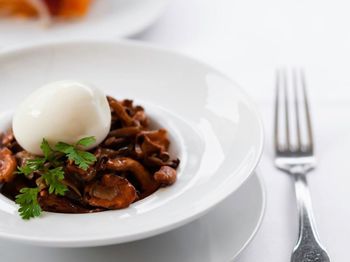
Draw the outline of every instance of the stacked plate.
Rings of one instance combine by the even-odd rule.
[[[5,115],[36,88],[52,81],[67,79],[75,79],[91,83],[103,89],[109,94],[118,98],[132,98],[139,104],[145,105],[147,112],[173,134],[171,138],[181,162],[177,181],[173,186],[157,192],[126,209],[89,214],[67,214],[47,213],[39,219],[24,221],[19,218],[15,203],[0,195],[0,250],[7,250],[1,256],[4,261],[17,261],[20,255],[16,250],[21,249],[21,254],[26,254],[26,261],[40,261],[48,258],[52,261],[96,261],[103,256],[105,261],[206,261],[226,261],[235,257],[247,244],[256,232],[263,215],[265,197],[261,182],[254,172],[262,152],[263,136],[261,120],[249,98],[232,81],[209,66],[184,56],[165,50],[131,42],[84,41],[35,45],[2,51],[0,55],[1,100],[0,110],[3,114],[0,123],[1,130],[7,122]],[[54,249],[46,247],[81,247],[74,249]],[[27,244],[38,246],[31,248]],[[110,247],[96,246],[115,245]]]

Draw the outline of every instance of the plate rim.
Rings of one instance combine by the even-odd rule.
[[[242,246],[237,253],[230,257],[228,261],[235,261],[249,246],[253,241],[261,228],[265,217],[266,216],[267,202],[267,192],[266,185],[264,180],[261,176],[261,172],[259,168],[256,168],[251,176],[255,176],[256,177],[258,182],[261,189],[262,204],[261,209],[258,220],[255,226],[255,227],[249,237]],[[245,180],[245,182],[243,184],[247,182]]]
[[[238,248],[234,250],[230,249],[225,249],[225,256],[223,261],[232,261],[238,258],[246,252],[246,250],[249,251],[248,246],[254,244],[253,240],[257,235],[262,225],[263,219],[266,213],[266,185],[259,169],[258,171],[254,171],[254,174],[250,177],[248,181],[250,180],[254,180],[254,185],[252,182],[250,186],[254,186],[258,185],[259,191],[259,199],[254,201],[258,201],[259,203],[256,214],[255,219],[250,228],[245,232],[248,232],[247,236],[241,241],[239,243]],[[34,247],[35,249],[34,253],[44,250],[44,254],[34,258],[35,259],[44,259],[50,255],[49,250],[45,247]],[[0,241],[0,247],[3,242],[5,248],[9,246],[10,250],[4,254],[11,254],[11,251],[18,247],[18,244],[10,242],[4,243],[4,241]],[[79,259],[76,261],[83,261],[85,256],[81,255],[78,252],[72,251],[72,255],[70,255],[66,258],[72,259],[75,258]],[[230,198],[230,200],[226,199],[228,205],[237,205],[234,194]],[[141,247],[141,251],[140,255],[142,255],[142,249],[143,243],[148,240],[146,239],[138,241],[137,245],[137,252]],[[132,243],[129,250],[128,243],[121,245],[125,246],[129,253],[133,251],[134,247]],[[95,248],[94,253],[102,253],[104,249]],[[70,249],[58,249],[60,253],[66,250],[70,252],[75,249]],[[114,247],[118,248],[120,245],[114,245],[106,248],[110,249],[114,249]],[[34,246],[25,245],[25,250],[31,249]],[[118,255],[118,252],[110,254],[109,258]],[[180,236],[185,232],[181,227],[178,229],[182,232]],[[124,259],[128,257],[127,253],[122,255]],[[156,243],[161,240],[156,240],[151,246]],[[191,224],[183,226],[186,227],[191,227]],[[174,234],[171,232],[169,232],[165,234]],[[197,221],[193,221],[192,223],[197,223]],[[21,254],[16,257],[20,258]],[[249,213],[243,211],[241,213]],[[235,193],[238,195],[238,191]],[[221,212],[224,212],[223,208]],[[213,209],[211,212],[215,212]],[[156,235],[155,238],[159,238]],[[59,253],[55,254],[59,256]],[[189,259],[185,260],[189,262]],[[246,192],[249,193],[251,190]]]
[[[26,52],[40,48],[44,48],[50,46],[56,46],[93,44],[97,44],[101,45],[105,44],[116,45],[139,48],[153,52],[159,52],[186,60],[205,67],[229,80],[243,96],[245,101],[248,102],[248,106],[255,116],[259,127],[259,143],[255,159],[243,181],[240,185],[230,192],[220,195],[212,202],[210,206],[202,207],[194,214],[188,215],[186,217],[168,225],[154,229],[150,229],[137,233],[130,234],[125,236],[116,236],[105,238],[92,238],[76,240],[77,239],[42,239],[35,237],[21,236],[0,232],[0,238],[23,243],[27,243],[38,246],[57,247],[85,247],[100,246],[114,244],[125,243],[150,237],[167,232],[193,221],[206,213],[223,201],[230,195],[237,191],[249,178],[254,172],[261,159],[265,142],[264,127],[261,115],[257,106],[246,92],[234,81],[224,73],[202,60],[187,54],[171,49],[135,40],[126,39],[79,39],[66,39],[68,40],[58,41],[54,40],[35,42],[28,44],[20,44],[5,48],[0,48],[0,60],[4,59],[8,56],[17,55],[22,52]]]

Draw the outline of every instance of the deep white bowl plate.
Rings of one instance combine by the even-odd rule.
[[[65,79],[75,79],[91,83],[101,88],[114,97],[134,99],[137,104],[143,105],[153,120],[170,131],[172,144],[171,151],[181,159],[177,182],[173,186],[161,189],[147,198],[137,202],[127,209],[89,214],[68,214],[44,213],[41,218],[24,221],[18,216],[17,207],[13,202],[0,195],[0,237],[38,245],[68,247],[93,246],[120,243],[152,236],[167,231],[191,221],[208,211],[240,187],[252,173],[258,162],[262,151],[263,141],[262,126],[259,115],[249,99],[233,82],[209,66],[184,56],[165,50],[129,42],[72,42],[33,46],[0,53],[0,75],[1,83],[0,114],[0,130],[10,123],[6,111],[11,111],[32,91],[48,82]]]

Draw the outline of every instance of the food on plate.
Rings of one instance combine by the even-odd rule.
[[[5,16],[12,16],[33,18],[37,18],[42,20],[46,22],[50,22],[51,18],[68,20],[69,19],[82,17],[87,14],[92,1],[90,0],[0,0],[0,15]]]
[[[117,100],[111,96],[106,97],[99,89],[74,81],[60,81],[45,86],[32,93],[18,108],[13,119],[12,128],[0,135],[0,174],[1,192],[19,205],[19,212],[24,220],[39,216],[42,210],[63,213],[86,213],[125,208],[134,202],[147,197],[161,187],[172,185],[176,181],[179,159],[170,157],[168,132],[164,128],[152,129],[143,107],[134,105],[132,100]]]

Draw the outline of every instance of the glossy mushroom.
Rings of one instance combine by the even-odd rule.
[[[163,186],[168,186],[173,184],[174,183],[175,183],[177,177],[177,173],[175,169],[171,167],[167,166],[162,166],[159,171],[155,172],[154,177],[154,178],[157,182]]]
[[[155,191],[159,188],[159,184],[155,181],[151,175],[144,167],[144,166],[137,161],[131,158],[125,157],[120,157],[108,160],[106,163],[106,168],[113,171],[124,172],[130,172],[135,178],[141,187],[141,196],[143,197],[147,196]]]
[[[103,207],[109,209],[119,209],[127,207],[136,200],[137,196],[136,190],[133,185],[129,183],[127,179],[111,174],[107,174],[102,177],[101,181],[97,181],[88,185],[85,189],[84,199],[89,205],[99,207]]]
[[[61,197],[56,195],[50,194],[46,190],[42,190],[39,194],[38,200],[39,204],[43,210],[52,212],[65,213],[86,213],[90,212],[90,210],[72,202],[68,199],[64,197]]]
[[[122,104],[115,99],[110,97],[108,97],[108,101],[111,108],[115,114],[123,124],[123,125],[127,127],[131,126],[135,126],[135,124],[133,120],[128,114]]]
[[[6,183],[12,181],[16,174],[15,172],[17,165],[16,159],[12,153],[7,147],[0,149],[0,183]]]

